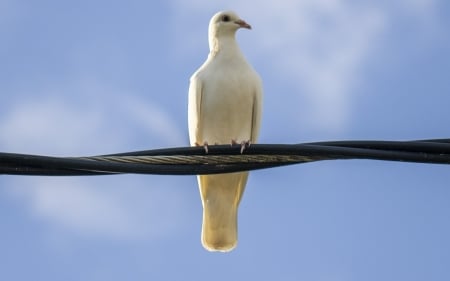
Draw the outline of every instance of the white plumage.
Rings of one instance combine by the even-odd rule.
[[[192,76],[190,80],[188,113],[189,133],[191,145],[218,144],[230,144],[234,141],[240,143],[244,141],[256,142],[259,132],[262,107],[262,84],[259,76],[243,56],[235,39],[235,33],[240,28],[252,28],[232,11],[223,11],[214,15],[209,24],[209,42],[210,52],[206,61]],[[231,251],[237,244],[237,211],[248,177],[248,172],[225,174],[198,176],[198,180],[203,207],[202,244],[207,249],[211,251]]]

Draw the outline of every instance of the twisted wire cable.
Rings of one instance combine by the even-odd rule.
[[[240,145],[218,145],[208,146],[208,154],[203,147],[184,147],[141,151],[84,157],[56,157],[9,153],[0,153],[0,174],[9,175],[74,176],[101,175],[129,173],[142,174],[185,175],[225,173],[277,167],[281,166],[327,160],[363,159],[410,162],[434,164],[450,164],[450,139],[434,139],[430,140],[406,141],[344,141],[318,142],[298,144],[253,144],[241,154]]]

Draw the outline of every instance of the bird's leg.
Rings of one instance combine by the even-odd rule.
[[[205,141],[202,146],[203,146],[206,154],[208,154],[209,150],[208,147],[208,143],[209,142]],[[196,146],[201,146],[200,144],[196,142],[195,145]]]
[[[204,149],[205,149],[205,153],[208,154],[209,150],[208,149],[208,143],[206,140],[203,145]]]
[[[242,154],[245,149],[249,147],[250,147],[251,143],[251,141],[249,140],[240,142],[239,144],[236,140],[232,139],[231,142],[231,146],[235,145],[239,145],[241,146],[240,153]]]
[[[251,141],[249,140],[245,141],[242,141],[241,144],[241,148],[240,153],[243,154],[243,152],[246,148],[250,147],[251,143]]]

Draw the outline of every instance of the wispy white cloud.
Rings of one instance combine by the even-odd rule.
[[[269,65],[277,70],[270,73],[276,73],[272,79],[282,79],[299,90],[310,105],[303,107],[311,110],[301,115],[311,122],[310,125],[328,130],[342,129],[345,125],[348,117],[351,87],[354,82],[357,68],[367,55],[370,49],[370,43],[383,27],[383,17],[379,11],[366,6],[337,0],[307,1],[282,1],[275,4],[271,1],[259,1],[256,9],[254,3],[234,1],[227,1],[225,6],[230,6],[255,26],[256,42],[252,42],[252,51],[257,52],[257,59],[264,59],[264,65]],[[208,1],[196,1],[197,5],[183,4],[179,0],[175,6],[187,15],[193,15],[185,10],[196,9],[194,13],[210,12],[212,6],[207,4],[204,12],[200,4]],[[297,103],[301,100],[297,93],[287,94],[281,100],[288,100],[292,103]],[[226,1],[219,1],[216,7],[220,6]],[[253,55],[248,50],[246,55]],[[198,39],[193,42],[203,42]]]
[[[121,92],[92,82],[84,82],[79,86],[68,86],[56,89],[46,90],[33,90],[33,95],[28,95],[27,99],[10,103],[0,116],[0,145],[3,150],[18,151],[25,153],[47,153],[56,154],[79,153],[106,153],[133,147],[137,138],[141,143],[143,138],[148,139],[148,148],[157,145],[165,145],[180,144],[184,142],[183,130],[173,120],[168,112],[150,100],[143,100],[133,93],[125,91]]]
[[[149,144],[151,143],[161,145],[168,147],[176,145],[185,145],[187,137],[183,135],[184,130],[177,126],[170,116],[169,112],[162,110],[162,108],[153,103],[145,102],[139,99],[126,99],[120,102],[120,106],[122,114],[126,114],[129,119],[136,123],[137,128],[145,132],[149,139]]]
[[[192,24],[178,37],[181,42],[193,42],[198,46],[206,43],[207,19],[217,11],[231,7],[254,26],[251,43],[243,36],[239,38],[247,56],[254,61],[264,61],[260,65],[271,68],[268,72],[272,77],[262,77],[266,81],[279,80],[291,85],[295,90],[290,93],[283,93],[283,97],[279,97],[280,101],[289,101],[291,105],[307,102],[300,107],[306,111],[302,113],[301,123],[306,126],[329,132],[345,130],[351,117],[354,88],[360,81],[360,71],[367,61],[370,60],[386,29],[386,25],[394,15],[388,11],[395,8],[388,3],[362,2],[339,0],[288,0],[275,2],[266,0],[257,3],[241,1],[215,1],[197,0],[188,2],[175,0],[173,6],[177,21],[197,23],[198,16],[204,19],[201,32],[193,31]],[[412,8],[409,1],[402,1],[399,5],[423,13],[414,13],[416,17],[429,17],[427,12],[434,6],[427,1],[415,0]],[[196,52],[192,44],[176,44],[183,54]],[[294,111],[293,121],[297,118],[297,110]]]
[[[37,97],[10,103],[0,115],[0,151],[66,156],[119,152],[136,149],[136,143],[142,143],[142,139],[148,139],[148,149],[157,145],[169,145],[183,143],[184,139],[179,128],[164,109],[148,100],[143,100],[133,93],[115,91],[90,81],[79,83],[85,86],[70,86],[49,90],[33,90]],[[167,235],[182,224],[184,200],[182,194],[173,192],[174,185],[182,184],[187,178],[165,179],[156,176],[147,181],[140,177],[111,176],[113,177],[56,178],[42,177],[17,177],[0,179],[0,184],[7,186],[7,190],[20,202],[26,206],[37,219],[81,235],[91,236],[100,235],[105,237],[127,239]],[[70,98],[84,92],[85,97]],[[164,201],[160,198],[171,198]]]
[[[441,1],[431,0],[402,0],[397,2],[398,7],[405,12],[410,13],[418,19],[432,20],[438,10],[438,5]]]
[[[153,179],[146,182],[128,177],[116,177],[114,178],[50,178],[46,177],[30,178],[18,178],[8,181],[9,194],[29,210],[31,215],[38,221],[75,234],[79,236],[126,240],[133,239],[146,239],[166,236],[183,226],[183,209],[186,205],[182,197],[169,186],[165,186],[161,180]],[[172,200],[161,200],[161,198],[169,198]]]

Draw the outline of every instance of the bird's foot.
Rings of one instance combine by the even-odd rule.
[[[203,146],[206,154],[208,154],[209,150],[208,147],[208,143],[206,140],[203,144],[203,145],[200,144],[196,142],[195,145],[196,146]]]
[[[251,141],[249,140],[245,141],[242,141],[241,144],[241,148],[240,153],[242,154],[246,148],[249,148],[251,144]]]
[[[236,140],[232,139],[231,142],[232,147],[234,145],[239,145],[237,144],[241,145],[240,153],[242,154],[246,148],[250,147],[251,143],[251,141],[250,140],[244,141],[243,141],[240,143],[239,144]]]

